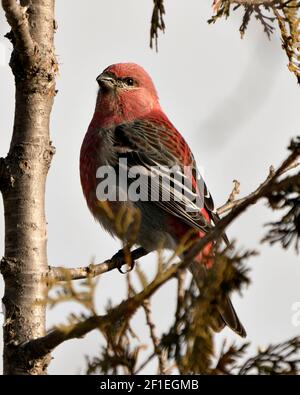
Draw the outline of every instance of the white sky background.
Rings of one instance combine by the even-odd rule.
[[[269,43],[258,22],[252,21],[244,39],[240,39],[238,29],[241,19],[238,12],[227,20],[211,25],[205,23],[211,14],[211,0],[166,0],[166,34],[159,39],[159,53],[149,49],[149,30],[152,7],[151,0],[95,0],[83,1],[58,0],[56,6],[58,29],[56,36],[56,51],[60,65],[60,74],[57,81],[58,92],[52,114],[51,129],[52,140],[57,149],[48,177],[46,204],[49,237],[48,248],[49,264],[55,265],[76,266],[88,264],[93,256],[98,263],[110,257],[120,248],[120,244],[105,233],[89,214],[81,191],[78,161],[81,143],[93,113],[97,88],[95,77],[109,64],[128,61],[141,64],[151,75],[158,90],[162,107],[191,146],[217,206],[225,202],[230,192],[233,178],[241,181],[241,195],[249,193],[264,179],[271,164],[278,165],[285,156],[290,138],[299,134],[299,89],[294,76],[286,69],[287,59],[282,49],[277,32]],[[283,252],[279,247],[257,246],[264,233],[262,224],[277,217],[261,204],[251,208],[229,228],[229,238],[238,238],[239,246],[251,249],[259,247],[261,254],[250,261],[252,283],[242,297],[233,295],[234,304],[245,327],[254,353],[257,346],[284,340],[299,333],[300,328],[292,325],[292,305],[299,300],[300,263],[293,250]],[[8,30],[2,10],[0,16],[0,109],[0,155],[5,156],[8,151],[13,122],[14,90],[13,78],[7,65],[11,47],[3,36]],[[56,350],[49,370],[50,374],[69,374],[84,373],[85,355],[96,355],[100,348],[101,338],[95,331],[84,339],[67,342]],[[154,319],[160,332],[168,329],[174,310],[174,284],[170,283],[159,291],[152,300],[154,308]],[[100,281],[97,297],[99,312],[103,312],[109,297],[117,304],[125,296],[125,281],[121,274],[115,271],[104,275]],[[77,311],[74,305],[57,308],[48,315],[48,326],[64,322],[67,312]],[[143,339],[147,339],[148,333],[142,313],[135,315],[134,324]],[[155,270],[155,255],[141,259],[143,269],[150,274]],[[215,337],[218,344],[225,337],[240,343],[240,339],[228,329]],[[0,235],[4,232],[2,203],[0,209]],[[156,368],[152,365],[144,373],[154,373]],[[3,237],[0,237],[0,254],[3,255]],[[3,295],[3,282],[0,291]]]

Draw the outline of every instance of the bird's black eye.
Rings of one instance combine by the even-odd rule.
[[[134,86],[135,84],[135,83],[134,79],[130,77],[127,77],[122,80],[126,83],[126,85],[130,86]]]

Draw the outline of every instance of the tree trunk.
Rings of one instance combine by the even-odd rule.
[[[47,253],[47,235],[45,213],[45,184],[47,174],[54,151],[49,136],[49,119],[55,93],[55,76],[57,68],[53,45],[54,25],[54,0],[35,0],[27,1],[21,0],[21,6],[28,6],[25,16],[26,22],[33,46],[28,45],[27,52],[18,45],[18,38],[12,24],[12,32],[8,35],[14,46],[10,64],[15,77],[16,89],[16,97],[14,127],[10,148],[7,157],[1,161],[1,189],[4,203],[5,221],[5,255],[0,263],[5,285],[5,292],[3,300],[5,317],[4,326],[4,374],[46,374],[50,355],[34,361],[18,346],[27,341],[45,335],[45,297],[47,293],[46,279],[48,270]],[[7,18],[10,23],[7,9]]]

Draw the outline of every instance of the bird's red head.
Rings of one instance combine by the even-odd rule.
[[[145,115],[153,110],[161,108],[160,107],[156,90],[151,78],[145,70],[139,65],[132,63],[119,63],[108,67],[96,78],[100,88],[98,94],[94,120],[100,121],[102,126],[129,121]]]

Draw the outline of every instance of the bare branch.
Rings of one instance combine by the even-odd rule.
[[[235,197],[239,192],[240,183],[234,179],[234,187],[229,197],[228,201],[217,209],[218,214],[223,214],[231,210],[238,205],[244,202],[250,198],[254,198],[259,195],[261,191],[270,181],[275,175],[274,168],[271,166],[269,170],[269,174],[263,183],[261,183],[257,189],[245,197],[240,199],[235,199]],[[276,178],[284,174],[289,171],[298,167],[300,163],[297,158],[293,158],[286,162],[284,162],[280,169],[276,172]]]
[[[23,344],[22,347],[32,358],[42,357],[62,343],[68,340],[82,337],[91,331],[97,328],[103,328],[112,325],[121,320],[127,319],[134,314],[138,307],[140,307],[145,300],[152,296],[161,285],[176,275],[177,271],[181,266],[185,266],[189,263],[184,260],[176,265],[172,265],[168,270],[158,274],[154,280],[141,292],[122,302],[117,306],[111,309],[106,315],[100,316],[93,316],[78,323],[55,329],[47,334],[46,336],[32,340]]]
[[[107,322],[106,320],[107,316],[93,316],[83,321],[68,327],[56,329],[50,332],[45,336],[38,339],[32,340],[21,345],[24,351],[29,354],[31,358],[39,358],[47,354],[54,349],[59,345],[68,340],[77,338],[81,338],[91,331],[102,326]]]
[[[92,264],[88,266],[76,268],[50,267],[48,276],[49,280],[58,281],[63,281],[84,279],[88,277],[95,277],[102,274],[117,268],[120,269],[122,266],[127,264],[126,260],[124,259],[123,250],[122,249],[111,258],[101,263],[94,265]],[[140,247],[131,252],[131,258],[133,262],[142,257],[148,254],[148,251]]]
[[[245,197],[240,199],[234,200],[230,200],[230,197],[228,200],[225,204],[217,209],[218,214],[222,214],[227,212],[231,210],[235,207],[243,203],[249,199],[255,199],[255,197],[258,197],[261,191],[270,181],[273,175],[272,174],[272,169],[271,167],[268,175],[264,182],[259,185],[257,189]],[[232,192],[231,195],[229,196],[232,196]]]
[[[8,22],[11,27],[14,37],[16,43],[16,47],[21,54],[28,59],[30,59],[30,57],[34,52],[35,46],[30,33],[28,21],[26,14],[27,8],[22,6],[18,4],[16,0],[2,0],[2,6],[5,12],[6,17]]]

